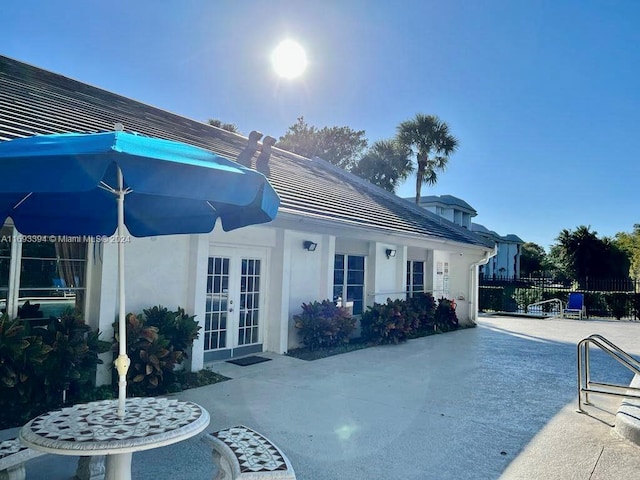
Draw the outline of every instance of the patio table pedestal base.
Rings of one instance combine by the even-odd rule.
[[[132,457],[133,453],[125,453],[121,454],[116,454],[107,456],[106,461],[106,471],[105,480],[131,480],[131,471]]]

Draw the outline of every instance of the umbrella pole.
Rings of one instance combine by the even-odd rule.
[[[117,180],[118,184],[117,197],[117,210],[118,226],[117,230],[118,276],[118,290],[119,318],[118,326],[119,328],[119,355],[114,363],[118,372],[119,377],[118,386],[118,416],[122,418],[125,414],[126,386],[126,375],[130,364],[130,360],[126,353],[127,349],[126,332],[125,287],[124,280],[124,244],[122,240],[124,236],[124,199],[125,193],[124,189],[122,172],[118,166],[117,173]]]

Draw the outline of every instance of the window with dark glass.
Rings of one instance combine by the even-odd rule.
[[[365,256],[336,254],[334,262],[334,272],[333,293],[334,301],[353,302],[353,315],[362,313],[364,304]]]
[[[48,241],[34,242],[22,242],[20,261],[19,283],[17,313],[22,318],[41,318],[58,317],[65,309],[72,308],[84,309],[85,299],[85,284],[87,253],[87,242],[79,241],[52,242]]]
[[[407,271],[406,286],[407,298],[412,297],[415,293],[424,292],[425,288],[424,261],[407,261]]]
[[[48,241],[45,236],[20,235],[11,224],[7,223],[0,228],[0,312],[9,314],[12,318],[19,317],[25,319],[40,319],[47,320],[51,317],[59,317],[67,308],[78,309],[82,312],[85,306],[87,251],[87,242],[81,237],[70,237],[64,241]]]

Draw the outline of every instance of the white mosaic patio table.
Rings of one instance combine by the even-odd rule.
[[[105,480],[131,480],[131,462],[133,452],[161,447],[181,441],[196,435],[201,432],[208,426],[210,419],[208,412],[195,403],[163,398],[127,398],[126,403],[126,413],[124,419],[117,416],[117,400],[109,400],[80,404],[43,414],[28,422],[20,431],[19,437],[23,444],[37,450],[53,454],[83,456],[106,455]]]

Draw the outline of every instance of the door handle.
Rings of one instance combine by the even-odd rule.
[[[229,313],[233,312],[233,308],[229,308],[228,312],[231,312]]]

